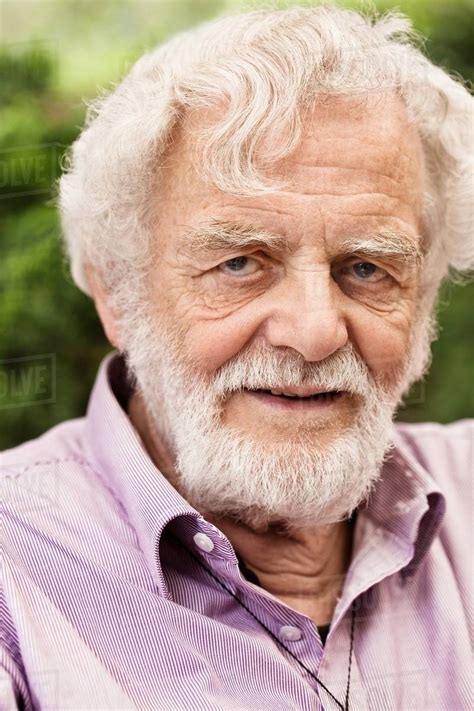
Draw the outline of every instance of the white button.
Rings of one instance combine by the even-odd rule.
[[[302,635],[301,631],[298,627],[287,625],[280,627],[280,636],[284,639],[290,641],[298,641]]]
[[[194,535],[194,541],[198,547],[202,550],[207,552],[211,552],[214,548],[214,544],[209,536],[201,532]]]
[[[410,511],[411,507],[407,502],[400,501],[395,504],[395,507],[399,513],[407,513]]]

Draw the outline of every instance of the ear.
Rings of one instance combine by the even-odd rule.
[[[118,325],[119,321],[116,313],[110,304],[110,300],[101,280],[99,275],[89,263],[85,269],[93,300],[107,338],[112,345],[119,350],[123,352],[123,345],[121,339]]]

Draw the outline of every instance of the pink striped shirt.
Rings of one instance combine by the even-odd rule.
[[[226,536],[189,505],[154,466],[120,403],[125,397],[122,359],[112,354],[101,365],[86,417],[61,424],[39,438],[2,454],[3,561],[1,647],[1,709],[156,709],[248,709],[276,711],[334,709],[338,706],[296,659],[315,674],[338,699],[345,699],[352,602],[357,601],[349,707],[355,711],[372,710],[445,709],[451,711],[472,708],[471,684],[472,578],[471,471],[473,459],[473,423],[398,425],[393,429],[393,449],[369,503],[358,510],[352,559],[324,647],[314,622],[247,579],[241,573],[235,551]],[[219,580],[242,601],[242,605],[219,584]]]

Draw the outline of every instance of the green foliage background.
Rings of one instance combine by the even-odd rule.
[[[83,415],[99,361],[109,349],[91,302],[72,283],[61,251],[58,220],[52,197],[65,149],[76,137],[83,121],[87,102],[101,88],[119,80],[143,50],[155,46],[170,35],[226,9],[268,7],[269,3],[244,3],[233,0],[112,1],[4,0],[1,8],[0,85],[0,291],[2,295],[0,317],[0,448],[9,447],[39,434],[62,420]],[[472,394],[470,360],[472,345],[470,318],[474,286],[446,287],[440,297],[440,337],[433,347],[433,366],[424,384],[417,386],[398,417],[410,421],[434,420],[444,422],[472,415]],[[419,0],[396,4],[414,20],[415,27],[426,37],[425,50],[433,60],[470,81],[474,81],[474,62],[470,29],[474,24],[473,0]],[[46,390],[53,397],[43,398],[19,381],[25,358],[55,353],[55,368],[49,368]],[[344,2],[365,9],[394,7],[393,2],[360,3]],[[272,2],[272,7],[311,3]]]

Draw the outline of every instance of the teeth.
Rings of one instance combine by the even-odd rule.
[[[293,393],[288,393],[283,391],[275,390],[272,389],[270,390],[271,394],[278,396],[282,396],[281,395],[292,398],[295,398],[300,397]]]
[[[336,394],[335,392],[331,392],[315,393],[311,395],[305,396],[305,399],[311,398],[318,399],[324,399],[332,396]],[[291,398],[298,398],[299,396],[295,394],[277,390],[275,389],[270,389],[271,394],[277,396],[283,396]]]

